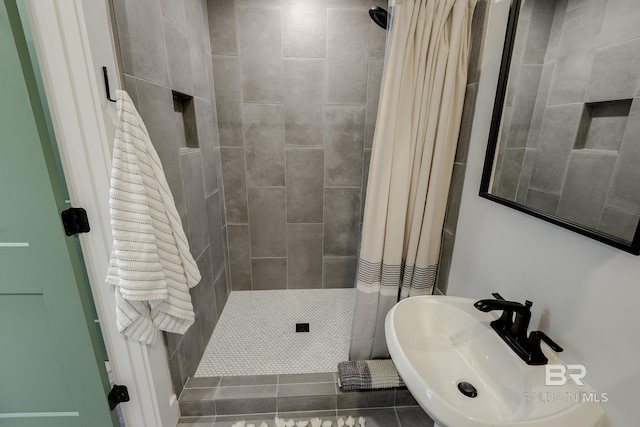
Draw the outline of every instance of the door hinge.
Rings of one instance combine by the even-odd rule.
[[[114,410],[119,403],[124,402],[128,402],[130,399],[127,387],[123,385],[114,385],[108,395],[108,399],[109,405],[111,410]]]
[[[61,216],[64,229],[67,236],[72,236],[79,233],[85,233],[90,231],[90,228],[87,215],[86,210],[82,208],[70,208],[66,210],[61,212]]]

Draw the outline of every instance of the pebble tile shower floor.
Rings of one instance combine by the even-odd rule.
[[[339,361],[347,360],[355,296],[355,289],[323,289],[313,290],[298,290],[235,291],[231,293],[194,377],[314,373],[335,372]],[[310,332],[296,332],[296,323],[310,323]]]

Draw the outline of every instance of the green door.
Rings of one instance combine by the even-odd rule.
[[[92,320],[90,298],[83,282],[80,260],[73,239],[65,237],[58,214],[64,207],[63,187],[57,174],[51,142],[47,133],[44,113],[38,95],[35,78],[15,0],[0,0],[0,426],[23,427],[104,427],[117,425],[114,413],[109,410],[106,397],[109,387],[104,364],[101,359],[98,335]]]

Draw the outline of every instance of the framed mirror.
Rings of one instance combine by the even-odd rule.
[[[503,56],[480,192],[480,196],[637,255],[640,249],[640,3],[621,0],[512,0]]]

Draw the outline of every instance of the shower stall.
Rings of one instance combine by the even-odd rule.
[[[354,296],[354,285],[367,176],[385,54],[386,31],[371,20],[368,11],[373,6],[388,7],[378,0],[151,0],[137,1],[113,0],[124,84],[139,110],[160,157],[195,258],[204,279],[191,292],[197,321],[185,335],[164,334],[174,389],[178,395],[190,377],[334,372],[338,361],[347,360]]]

